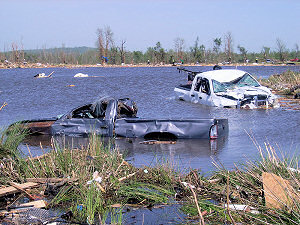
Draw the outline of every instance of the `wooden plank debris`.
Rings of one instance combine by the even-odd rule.
[[[28,183],[18,184],[19,189],[12,186],[7,187],[3,188],[0,189],[0,197],[16,193],[21,192],[20,188],[23,189],[29,189],[34,188],[39,186],[40,184],[32,182],[26,182]]]
[[[294,205],[293,200],[297,198],[299,198],[295,192],[289,181],[282,178],[272,173],[269,173],[265,172],[262,174],[262,178],[266,207],[271,208],[276,208],[278,209],[286,207],[290,208]]]
[[[67,178],[27,178],[26,180],[29,182],[44,183],[52,183],[67,182],[73,182],[77,180],[72,178],[71,179]]]
[[[21,185],[13,182],[8,183],[15,188],[21,191],[22,192],[23,192],[28,196],[30,200],[34,200],[35,199],[31,196],[32,195],[25,190],[25,189],[20,186]]]

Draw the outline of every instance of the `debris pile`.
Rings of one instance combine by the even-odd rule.
[[[154,167],[137,168],[125,161],[122,154],[116,149],[104,145],[99,137],[91,135],[88,147],[81,149],[62,149],[53,142],[53,151],[37,157],[32,157],[29,148],[28,157],[14,155],[3,158],[0,168],[0,204],[1,212],[0,223],[25,224],[22,220],[15,218],[25,218],[32,223],[33,219],[41,223],[59,221],[86,224],[101,223],[109,223],[107,213],[113,213],[115,208],[119,208],[117,217],[122,221],[122,215],[134,208],[147,208],[162,207],[172,204],[180,204],[180,210],[187,215],[183,223],[199,221],[201,225],[207,223],[227,224],[246,223],[282,223],[297,224],[300,220],[300,201],[299,194],[300,172],[297,166],[297,158],[290,160],[281,160],[271,146],[267,145],[264,153],[260,148],[261,160],[256,162],[250,162],[232,171],[226,170],[216,164],[217,169],[209,178],[205,177],[197,170],[190,170],[186,172],[176,170],[168,163],[159,163]],[[63,210],[63,213],[53,213],[58,207]],[[37,212],[44,216],[36,216]],[[150,142],[146,144],[156,144]]]

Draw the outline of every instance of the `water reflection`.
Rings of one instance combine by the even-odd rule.
[[[156,163],[164,161],[175,162],[180,167],[188,167],[199,168],[199,161],[205,161],[210,160],[211,157],[218,157],[218,156],[228,141],[228,136],[213,140],[203,139],[180,139],[175,142],[175,144],[144,144],[144,139],[139,139],[117,138],[113,139],[109,138],[101,138],[101,139],[105,146],[109,146],[113,148],[117,148],[124,154],[126,159],[134,165],[138,167],[147,166],[154,166]],[[32,156],[40,155],[51,150],[54,144],[61,149],[68,148],[72,148],[83,149],[88,146],[89,138],[62,136],[55,136],[55,137],[44,135],[39,136],[28,136],[20,146],[21,149],[25,155],[29,154],[28,148],[30,148],[30,152]],[[196,164],[192,163],[194,160]]]

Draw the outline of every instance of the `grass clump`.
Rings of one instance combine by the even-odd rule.
[[[280,74],[276,74],[271,76],[267,79],[263,79],[261,80],[261,84],[266,86],[281,94],[290,95],[292,95],[299,92],[300,86],[300,73],[288,70]]]
[[[256,224],[282,223],[287,224],[300,224],[300,197],[299,193],[300,175],[300,171],[298,166],[299,158],[297,157],[288,158],[284,156],[279,157],[272,145],[266,144],[263,150],[259,145],[258,148],[261,158],[255,161],[250,161],[237,167],[232,171],[225,170],[220,167],[218,172],[215,172],[214,177],[221,181],[212,187],[210,192],[219,197],[219,201],[224,204],[224,210],[230,204],[243,205],[247,205],[249,210],[243,211],[235,211],[231,212],[232,217],[230,221],[255,221]],[[264,175],[268,175],[273,178],[273,183],[268,183],[263,179]],[[278,196],[275,189],[282,186],[283,190]],[[272,196],[273,202],[271,207],[267,200],[268,196]],[[285,188],[286,182],[290,188]],[[284,200],[289,198],[289,202]]]
[[[88,146],[84,149],[66,149],[54,144],[51,152],[38,157],[31,157],[30,152],[28,157],[21,157],[17,155],[11,160],[2,162],[0,170],[1,174],[0,185],[6,185],[11,181],[19,183],[25,182],[30,178],[62,178],[63,182],[52,184],[48,183],[41,187],[37,192],[43,191],[49,202],[49,208],[62,208],[66,211],[70,210],[78,222],[92,224],[104,224],[109,221],[115,224],[121,224],[123,219],[123,207],[133,206],[150,207],[156,204],[172,204],[179,201],[182,205],[181,210],[187,215],[186,222],[194,222],[199,220],[200,224],[235,224],[239,223],[248,224],[300,224],[300,198],[299,194],[300,178],[299,161],[297,157],[288,158],[284,156],[278,156],[274,148],[270,144],[265,144],[264,149],[255,143],[259,151],[260,159],[236,166],[235,170],[229,171],[216,164],[217,168],[210,177],[203,176],[199,170],[189,170],[183,174],[176,171],[168,164],[158,164],[154,167],[137,168],[126,162],[122,154],[116,149],[104,145],[99,137],[92,135]],[[270,190],[267,191],[263,177],[265,173],[273,177],[277,176],[290,186],[282,191],[288,201],[281,198],[275,198],[276,207],[270,206],[266,197]],[[281,181],[270,186],[284,186]],[[235,208],[240,206],[246,206],[239,210]],[[11,146],[10,142],[6,137],[7,143]],[[118,205],[119,209],[113,209]]]

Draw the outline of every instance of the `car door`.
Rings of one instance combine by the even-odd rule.
[[[58,135],[79,136],[86,136],[89,134],[94,133],[98,135],[105,136],[109,136],[109,125],[106,120],[94,118],[69,118],[65,117],[56,121],[52,126],[52,132],[54,135]]]

